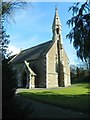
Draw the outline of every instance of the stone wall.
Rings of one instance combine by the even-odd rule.
[[[28,61],[30,63],[30,67],[34,72],[36,74],[35,79],[35,87],[46,87],[46,58],[44,57],[39,59]]]
[[[31,68],[36,75],[37,76],[31,76],[30,78],[30,74],[26,67],[27,66],[23,63],[19,63],[14,65],[14,69],[16,70],[17,76],[18,86],[21,87],[22,85],[22,78],[23,72],[25,72],[26,71],[28,79],[30,80],[31,78],[31,88],[37,87],[48,88],[61,86],[59,84],[58,75],[58,71],[56,66],[56,62],[58,67],[58,55],[57,46],[57,42],[55,42],[50,49],[46,55],[42,58],[37,59],[28,61],[29,63],[30,68]],[[63,48],[61,53],[60,51],[60,56],[62,67],[63,68],[60,73],[61,79],[62,79],[64,80],[60,82],[64,82],[64,86],[68,86],[71,85],[70,78],[70,71],[69,60]],[[56,58],[57,56],[57,60]]]
[[[22,87],[22,76],[24,71],[26,71],[26,67],[24,63],[17,63],[19,64],[15,64],[13,67],[16,73],[16,76],[18,87]]]
[[[57,43],[55,42],[49,51],[46,56],[47,56],[47,65],[46,63],[47,67],[47,72],[46,76],[48,77],[46,77],[47,79],[48,88],[54,87],[58,87],[58,73],[56,71],[56,63],[55,59],[57,52]]]
[[[30,85],[29,87],[31,81],[31,88],[34,88],[35,86],[35,82],[34,84],[35,80],[35,76],[30,75],[30,73],[25,64],[26,63],[17,63],[19,64],[15,64],[13,67],[13,68],[16,72],[16,76],[17,82],[18,87],[23,87],[22,83],[23,81],[23,76],[26,71],[27,76],[27,80],[26,78],[27,83],[26,87],[28,87],[29,89]]]
[[[70,76],[70,65],[69,60],[63,48],[63,61],[64,73],[64,85],[67,86],[71,85]]]
[[[47,65],[46,63],[47,69],[46,68],[47,73],[46,71],[47,84],[48,88],[53,87],[55,87],[62,86],[62,85],[66,87],[67,86],[71,85],[70,78],[70,71],[69,60],[64,50],[64,47],[61,52],[60,50],[60,57],[61,65],[57,67],[61,67],[60,70],[61,70],[60,73],[60,80],[59,82],[58,76],[58,72],[56,70],[56,60],[57,61],[57,64],[58,66],[58,62],[56,59],[56,58],[55,58],[57,54],[57,58],[58,59],[57,43],[58,42],[55,42],[49,51],[46,56],[47,58]]]

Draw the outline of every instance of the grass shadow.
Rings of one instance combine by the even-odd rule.
[[[26,99],[21,97],[22,96],[16,96],[10,100],[8,100],[6,104],[2,105],[2,119],[14,119],[12,118],[18,119],[22,119],[26,118],[27,115],[32,113],[33,111],[32,105],[30,101]]]
[[[90,108],[88,108],[89,106],[88,104],[90,96],[85,94],[79,95],[73,95],[69,94],[65,95],[53,94],[55,93],[48,91],[44,91],[46,92],[36,93],[29,93],[25,92],[19,93],[20,95],[28,98],[36,100],[42,102],[54,105],[61,107],[67,108],[70,109],[77,111],[80,111],[88,113]]]

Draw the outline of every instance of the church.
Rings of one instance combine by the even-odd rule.
[[[52,40],[49,41],[42,44],[36,45],[38,46],[31,47],[31,48],[20,51],[20,53],[16,54],[10,61],[16,74],[17,82],[19,88],[29,88],[27,89],[36,88],[49,88],[62,87],[66,87],[71,85],[70,76],[70,65],[68,57],[64,49],[62,41],[62,27],[59,16],[57,7],[56,9],[55,7],[55,14],[52,26],[52,31],[53,33]]]

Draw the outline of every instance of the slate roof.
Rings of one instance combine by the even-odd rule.
[[[13,63],[20,63],[25,61],[26,59],[28,61],[37,59],[41,58],[46,55],[46,54],[51,47],[53,43],[53,41],[49,41],[44,43],[30,48],[22,51],[17,55],[15,56],[17,57],[13,57],[15,58],[10,61]]]

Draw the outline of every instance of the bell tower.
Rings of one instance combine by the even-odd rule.
[[[63,57],[63,53],[62,49],[63,51],[62,38],[62,32],[61,34],[62,30],[62,27],[60,19],[58,14],[58,10],[56,6],[55,10],[55,14],[53,23],[52,27],[53,37],[52,39],[55,44],[56,42],[57,47],[57,51],[58,61],[58,86],[64,86],[64,81],[63,68],[63,63],[62,65]]]
[[[61,39],[61,35],[62,27],[60,19],[58,14],[58,10],[56,6],[55,10],[55,14],[53,23],[52,27],[53,37],[54,42],[59,40]],[[60,42],[61,42],[62,41],[60,41]]]

